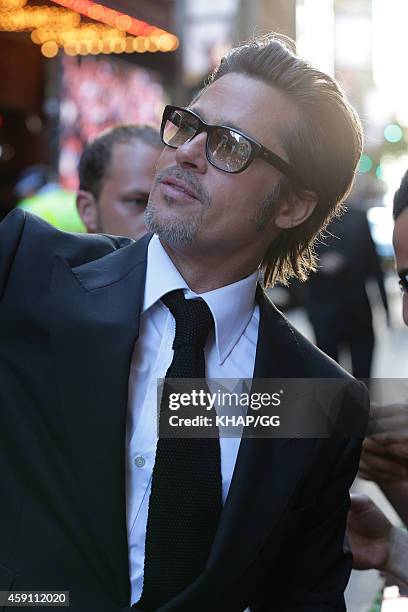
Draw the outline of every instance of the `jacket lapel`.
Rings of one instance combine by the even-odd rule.
[[[57,381],[67,444],[78,485],[79,512],[83,517],[90,539],[88,552],[96,573],[116,587],[125,602],[129,599],[128,558],[125,503],[125,434],[129,371],[134,345],[137,338],[145,278],[147,247],[150,235],[140,241],[115,251],[104,257],[73,269],[61,257],[55,260],[51,292],[51,339],[55,357]]]
[[[237,562],[243,568],[251,563],[270,534],[274,524],[279,520],[299,481],[315,446],[315,440],[272,439],[247,437],[242,438],[232,481],[210,557],[208,566],[219,564],[232,580],[237,579]],[[304,378],[308,376],[307,367],[292,330],[286,319],[276,309],[258,285],[256,297],[260,310],[260,319],[254,373],[253,388],[258,378]],[[232,564],[226,559],[235,559]]]

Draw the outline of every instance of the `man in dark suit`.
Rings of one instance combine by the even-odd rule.
[[[350,188],[361,149],[361,130],[357,117],[332,78],[311,68],[272,35],[233,50],[189,108],[166,107],[161,132],[165,145],[145,216],[150,233],[136,243],[124,238],[64,234],[19,211],[11,214],[0,228],[0,449],[1,485],[0,590],[70,591],[71,610],[107,612],[136,609],[171,611],[245,610],[344,611],[343,593],[351,568],[351,556],[343,544],[350,488],[359,464],[360,439],[233,438],[157,439],[157,378],[340,378],[355,388],[357,418],[365,397],[362,387],[291,327],[257,286],[258,268],[263,267],[265,283],[305,275],[314,264],[310,245]],[[339,413],[351,406],[344,399]]]
[[[344,216],[329,225],[328,234],[317,247],[319,266],[317,273],[312,274],[305,286],[305,306],[314,330],[317,346],[334,360],[338,361],[340,349],[347,348],[350,353],[353,377],[370,379],[375,340],[371,307],[366,287],[367,280],[372,279],[376,281],[385,311],[388,319],[388,304],[381,264],[371,235],[365,210],[359,208],[357,203],[350,202],[349,207]]]

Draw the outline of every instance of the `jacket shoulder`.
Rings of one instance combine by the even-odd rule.
[[[265,305],[271,319],[276,329],[280,329],[281,333],[285,340],[285,347],[287,351],[295,352],[303,363],[302,369],[307,377],[320,378],[346,378],[351,381],[355,379],[337,363],[318,348],[293,325],[282,312],[277,309],[266,293],[265,295]]]
[[[73,266],[79,265],[103,257],[109,253],[132,243],[132,239],[100,234],[76,234],[59,230],[35,215],[19,209],[14,209],[6,218],[1,225],[0,234],[19,233],[19,249],[26,257],[33,256],[38,263],[56,255],[63,257]]]
[[[78,234],[60,231],[38,217],[20,209],[14,209],[0,224],[0,299],[4,298],[9,289],[20,287],[24,294],[29,291],[37,291],[47,283],[56,256],[67,262],[70,267],[80,266],[100,259],[133,243],[132,239],[96,234]]]
[[[84,234],[65,232],[57,229],[38,217],[24,211],[19,211],[25,215],[25,227],[21,245],[25,252],[35,250],[36,261],[57,255],[64,257],[71,266],[76,266],[102,257],[133,242],[132,239],[98,234]]]
[[[289,353],[289,359],[300,362],[298,378],[313,378],[319,386],[319,398],[327,397],[323,394],[329,392],[327,398],[331,424],[331,428],[335,422],[336,436],[347,439],[351,437],[361,438],[365,437],[367,429],[369,409],[369,397],[367,389],[363,383],[358,381],[338,364],[318,348],[292,325],[288,320],[268,299],[270,311],[278,324],[284,330],[282,334],[285,338],[285,348]],[[336,398],[341,397],[342,403],[340,413],[336,402],[329,403],[332,392]]]
[[[321,378],[346,378],[351,381],[354,380],[352,375],[349,373],[336,362],[322,351],[300,332],[288,321],[286,321],[304,358],[308,365],[308,369],[311,376]]]

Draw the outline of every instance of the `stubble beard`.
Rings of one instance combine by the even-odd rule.
[[[209,195],[198,182],[192,173],[177,167],[171,167],[157,176],[144,215],[145,224],[148,230],[158,235],[161,240],[175,248],[181,248],[190,247],[194,242],[200,228],[203,223],[204,213],[211,205],[211,201]],[[185,218],[174,215],[167,216],[160,211],[154,202],[154,194],[160,182],[166,176],[173,176],[183,180],[192,187],[200,200],[201,206],[199,210],[193,214]],[[163,196],[169,210],[176,205],[174,199],[167,196]]]

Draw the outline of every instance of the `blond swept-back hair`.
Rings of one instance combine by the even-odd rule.
[[[233,49],[225,56],[208,80],[209,84],[229,73],[240,73],[263,81],[287,95],[295,104],[299,112],[299,119],[289,130],[279,134],[289,162],[294,169],[298,179],[296,184],[283,177],[281,183],[281,194],[287,196],[290,191],[301,194],[304,189],[314,192],[317,196],[317,206],[309,218],[298,227],[284,230],[271,243],[263,259],[264,281],[267,286],[278,282],[286,284],[292,276],[304,281],[310,272],[316,268],[316,259],[313,246],[317,238],[334,216],[340,215],[343,209],[342,203],[350,191],[362,150],[363,139],[361,123],[356,112],[347,100],[338,83],[330,76],[312,67],[309,63],[298,57],[290,47],[291,41],[272,33],[257,38]]]

